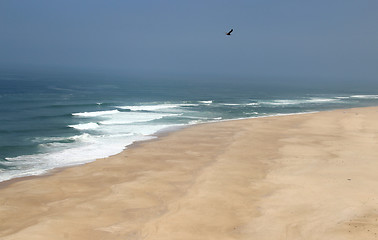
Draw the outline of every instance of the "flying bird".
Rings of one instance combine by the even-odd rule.
[[[227,33],[225,34],[227,35],[231,35],[231,34],[233,31],[233,29],[232,29]]]

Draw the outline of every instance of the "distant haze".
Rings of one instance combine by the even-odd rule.
[[[84,69],[92,71],[114,72],[149,78],[180,77],[193,77],[213,78],[222,77],[240,79],[272,77],[307,81],[338,82],[346,81],[364,83],[378,82],[378,0],[320,0],[314,1],[292,0],[250,0],[242,1],[202,0],[180,1],[154,0],[136,1],[120,0],[104,1],[90,0],[85,1],[69,0],[0,0],[0,67],[9,67]],[[232,27],[234,31],[230,37],[225,35]]]

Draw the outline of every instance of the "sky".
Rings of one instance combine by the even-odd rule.
[[[244,79],[254,77],[269,77],[331,81],[338,80],[378,82],[378,0],[284,0],[181,0],[101,0],[0,0],[0,67],[83,69],[94,71],[115,72],[147,77],[190,76],[200,78],[223,76]],[[234,30],[231,36],[225,35],[232,27]]]

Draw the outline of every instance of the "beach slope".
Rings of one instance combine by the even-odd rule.
[[[29,239],[124,239],[166,240],[171,239],[216,239],[220,240],[239,239],[341,239],[378,239],[378,108],[372,107],[305,114],[230,121],[197,125],[164,135],[155,140],[140,143],[117,155],[81,166],[68,168],[46,176],[29,178],[2,184],[0,191],[0,238],[6,240]]]

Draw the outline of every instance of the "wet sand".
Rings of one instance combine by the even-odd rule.
[[[27,178],[3,184],[0,190],[0,238],[5,240],[16,239],[146,239],[150,240],[185,239],[191,240],[202,239],[270,239],[378,239],[378,107],[372,107],[306,114],[230,121],[197,125],[166,134],[157,140],[142,142],[114,156],[81,166],[64,169],[48,176]]]

